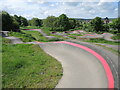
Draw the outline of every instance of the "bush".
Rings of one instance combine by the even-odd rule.
[[[63,41],[63,39],[55,38],[51,38],[53,39],[49,39],[49,41]]]
[[[109,30],[110,33],[115,34],[119,33],[118,30]]]
[[[120,33],[117,33],[116,35],[111,38],[115,40],[120,40]]]

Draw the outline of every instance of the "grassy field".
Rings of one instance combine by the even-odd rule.
[[[40,29],[40,27],[38,26],[27,26],[23,27],[20,27],[20,29]]]
[[[41,27],[42,31],[48,35],[49,37],[50,33],[50,28],[46,27]]]
[[[112,38],[112,39],[116,40],[120,40],[120,33],[115,34]]]
[[[5,88],[54,88],[58,82],[62,75],[62,67],[60,63],[55,59],[44,52],[38,45],[26,44],[17,44],[15,45],[9,44],[8,45],[9,41],[5,41],[5,39],[2,41],[4,41],[2,51],[2,58],[3,56],[2,65],[2,87]]]
[[[37,31],[30,31],[26,30],[25,32],[25,30],[21,30],[21,32],[12,32],[8,35],[16,37],[21,38],[23,42],[29,42],[34,41],[47,42],[55,41],[59,41],[64,40],[57,37],[52,39],[48,39],[42,35],[42,34]]]
[[[21,38],[23,42],[29,42],[37,40],[30,34],[25,33],[21,31],[22,32],[11,32],[10,31],[9,36],[13,36],[16,37]]]
[[[95,44],[102,47],[118,55],[120,55],[120,54],[119,50],[116,50],[109,47],[103,46],[105,45]]]
[[[108,40],[100,39],[91,39],[89,40],[83,40],[86,42],[98,43],[102,43],[114,45],[118,45],[120,42],[106,41]]]
[[[47,42],[49,40],[42,35],[42,34],[37,31],[27,31],[23,30],[21,31],[27,34],[31,34],[30,35],[35,38],[35,40],[43,42]]]

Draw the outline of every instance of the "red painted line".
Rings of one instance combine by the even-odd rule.
[[[104,58],[102,56],[91,49],[87,47],[77,44],[65,41],[60,41],[58,42],[53,42],[56,43],[63,43],[67,44],[81,48],[89,52],[95,56],[101,63],[103,66],[105,70],[108,81],[108,88],[114,88],[114,80],[112,72],[108,64]]]
[[[44,42],[34,41],[38,43],[42,43]]]
[[[26,30],[42,30],[40,29],[23,29]]]

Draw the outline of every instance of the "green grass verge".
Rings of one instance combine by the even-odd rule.
[[[48,35],[49,37],[51,30],[50,32],[51,28],[45,27],[41,27],[42,31]]]
[[[116,40],[120,40],[120,33],[115,34],[113,37],[112,35],[112,39]]]
[[[23,27],[20,27],[20,29],[40,29],[40,27],[38,26],[27,26]]]
[[[84,35],[78,34],[69,34],[68,35],[78,36],[82,36]]]
[[[29,31],[23,30],[21,31],[27,34],[31,34],[30,35],[35,38],[35,40],[43,42],[45,42],[50,41],[48,39],[43,36],[40,32],[36,31]]]
[[[57,38],[48,39],[42,35],[42,34],[37,31],[30,31],[26,30],[25,32],[25,30],[21,30],[21,32],[12,32],[8,35],[16,37],[21,38],[23,42],[29,42],[34,41],[47,42],[55,41],[59,41],[64,40],[59,38],[55,37]]]
[[[73,39],[76,39],[76,37],[74,36],[67,36]]]
[[[23,30],[21,31],[27,34],[29,34],[33,37],[38,41],[45,42],[58,41],[65,40],[59,36],[60,37],[56,36],[55,37],[57,38],[48,39],[41,34],[40,32],[36,31],[27,31]]]
[[[83,40],[86,42],[98,43],[102,43],[114,45],[118,45],[120,42],[118,42],[108,41],[101,38],[93,38],[89,40]]]
[[[2,44],[10,44],[11,41],[9,39],[3,38],[1,36],[2,42],[1,40]]]
[[[32,34],[27,34],[21,31],[22,32],[11,32],[10,31],[9,36],[13,36],[16,37],[21,38],[23,42],[29,42],[37,40],[35,38],[30,35]]]
[[[120,54],[119,50],[116,50],[109,47],[103,46],[105,45],[95,44],[102,47],[118,55],[120,55]]]
[[[56,36],[54,37],[58,38],[62,40],[64,40],[68,39],[60,35],[55,35],[51,34],[51,36]]]
[[[3,60],[2,61],[2,87],[5,88],[54,88],[58,82],[62,75],[62,67],[60,63],[55,59],[44,52],[38,45],[26,44],[19,44],[15,45],[9,44],[3,44],[2,53]]]

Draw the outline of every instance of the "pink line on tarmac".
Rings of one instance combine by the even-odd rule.
[[[87,47],[77,44],[65,41],[60,41],[56,42],[53,43],[63,43],[67,44],[81,48],[91,53],[92,54],[100,61],[104,68],[107,76],[108,82],[108,88],[115,88],[114,87],[114,80],[112,72],[108,64],[104,58],[102,56],[91,49]],[[110,90],[111,90],[112,89],[110,89]]]
[[[41,43],[45,43],[43,42],[36,41],[34,42]]]
[[[40,29],[24,29],[27,30],[42,30]]]

